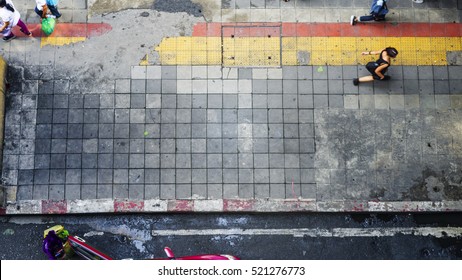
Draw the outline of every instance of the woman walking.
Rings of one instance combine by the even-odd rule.
[[[388,47],[382,50],[376,51],[362,52],[362,55],[373,55],[380,54],[380,55],[377,61],[369,62],[366,66],[367,70],[371,73],[371,75],[353,79],[353,84],[356,86],[363,82],[370,82],[374,80],[389,80],[391,76],[385,75],[391,63],[391,58],[395,58],[398,54],[398,51],[392,47]]]
[[[3,36],[3,41],[9,41],[17,37],[12,33],[12,28],[17,25],[20,27],[20,31],[26,35],[31,36],[32,34],[27,27],[24,22],[20,19],[20,15],[18,11],[14,7],[13,3],[9,0],[0,0],[0,17],[1,23],[0,32]]]

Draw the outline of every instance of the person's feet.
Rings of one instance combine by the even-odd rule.
[[[356,16],[352,15],[350,19],[350,23],[353,27],[355,25],[357,20]]]
[[[27,36],[31,37],[32,35],[32,33],[30,31],[26,32],[24,32],[24,30],[22,28],[19,30]]]
[[[12,33],[10,35],[2,37],[4,38],[2,39],[6,42],[10,41],[15,38],[17,37]]]
[[[360,85],[359,84],[359,79],[358,78],[354,78],[353,80],[353,84],[356,86]]]
[[[389,80],[392,78],[388,75],[384,75],[384,78],[381,80],[386,80],[384,81]]]

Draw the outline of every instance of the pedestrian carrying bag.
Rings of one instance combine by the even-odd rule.
[[[43,33],[47,35],[47,36],[53,33],[56,24],[56,20],[53,18],[48,17],[43,19],[42,20],[42,29]]]
[[[56,6],[58,5],[58,0],[46,0],[46,3],[47,5]]]

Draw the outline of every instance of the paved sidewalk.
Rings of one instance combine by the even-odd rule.
[[[391,15],[388,23],[372,23],[352,27],[354,33],[347,34],[349,15],[366,13],[370,1],[177,1],[173,4],[157,0],[152,9],[126,9],[125,0],[113,11],[96,1],[61,1],[62,17],[53,36],[43,38],[29,2],[16,0],[15,5],[34,29],[34,39],[22,37],[2,45],[1,53],[9,63],[10,91],[7,96],[2,178],[8,199],[4,214],[120,212],[221,211],[462,211],[462,48],[461,1],[425,1],[422,5],[408,1],[390,1]],[[380,47],[386,42],[393,42],[401,54],[388,71],[392,81],[353,86],[352,79],[367,73],[363,65],[371,58],[356,55],[371,47]],[[382,32],[378,39],[367,31],[372,29]],[[386,33],[392,25],[400,34]],[[147,1],[135,1],[141,6]]]

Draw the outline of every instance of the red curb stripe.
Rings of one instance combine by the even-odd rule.
[[[193,212],[194,210],[194,201],[190,200],[177,200],[171,201],[172,200],[168,201],[167,210],[167,212]]]
[[[6,208],[0,208],[0,215],[6,215]]]
[[[144,201],[134,201],[122,200],[115,200],[114,203],[114,212],[142,212],[144,209]]]
[[[213,36],[218,37],[222,36],[222,30],[227,32],[223,35],[228,36],[234,26],[235,37],[244,36],[255,36],[253,37],[267,36],[268,30],[276,30],[270,27],[280,27],[282,31],[281,36],[286,37],[370,37],[462,37],[462,23],[372,23],[358,24],[354,27],[347,23],[222,23],[201,23],[194,26],[192,36],[198,37],[205,36]],[[242,31],[247,29],[249,31]]]
[[[55,28],[54,32],[50,36],[46,36],[41,29],[41,24],[28,24],[28,28],[32,33],[34,37],[85,37],[89,38],[91,37],[100,36],[112,30],[112,26],[106,23],[58,23]],[[15,35],[19,37],[28,37],[21,32],[20,33],[19,27],[15,26],[14,31]]]
[[[66,214],[67,212],[67,201],[65,200],[56,201],[46,200],[42,200],[42,214]]]
[[[254,200],[223,200],[223,211],[225,212],[250,211],[254,210],[255,202]]]

